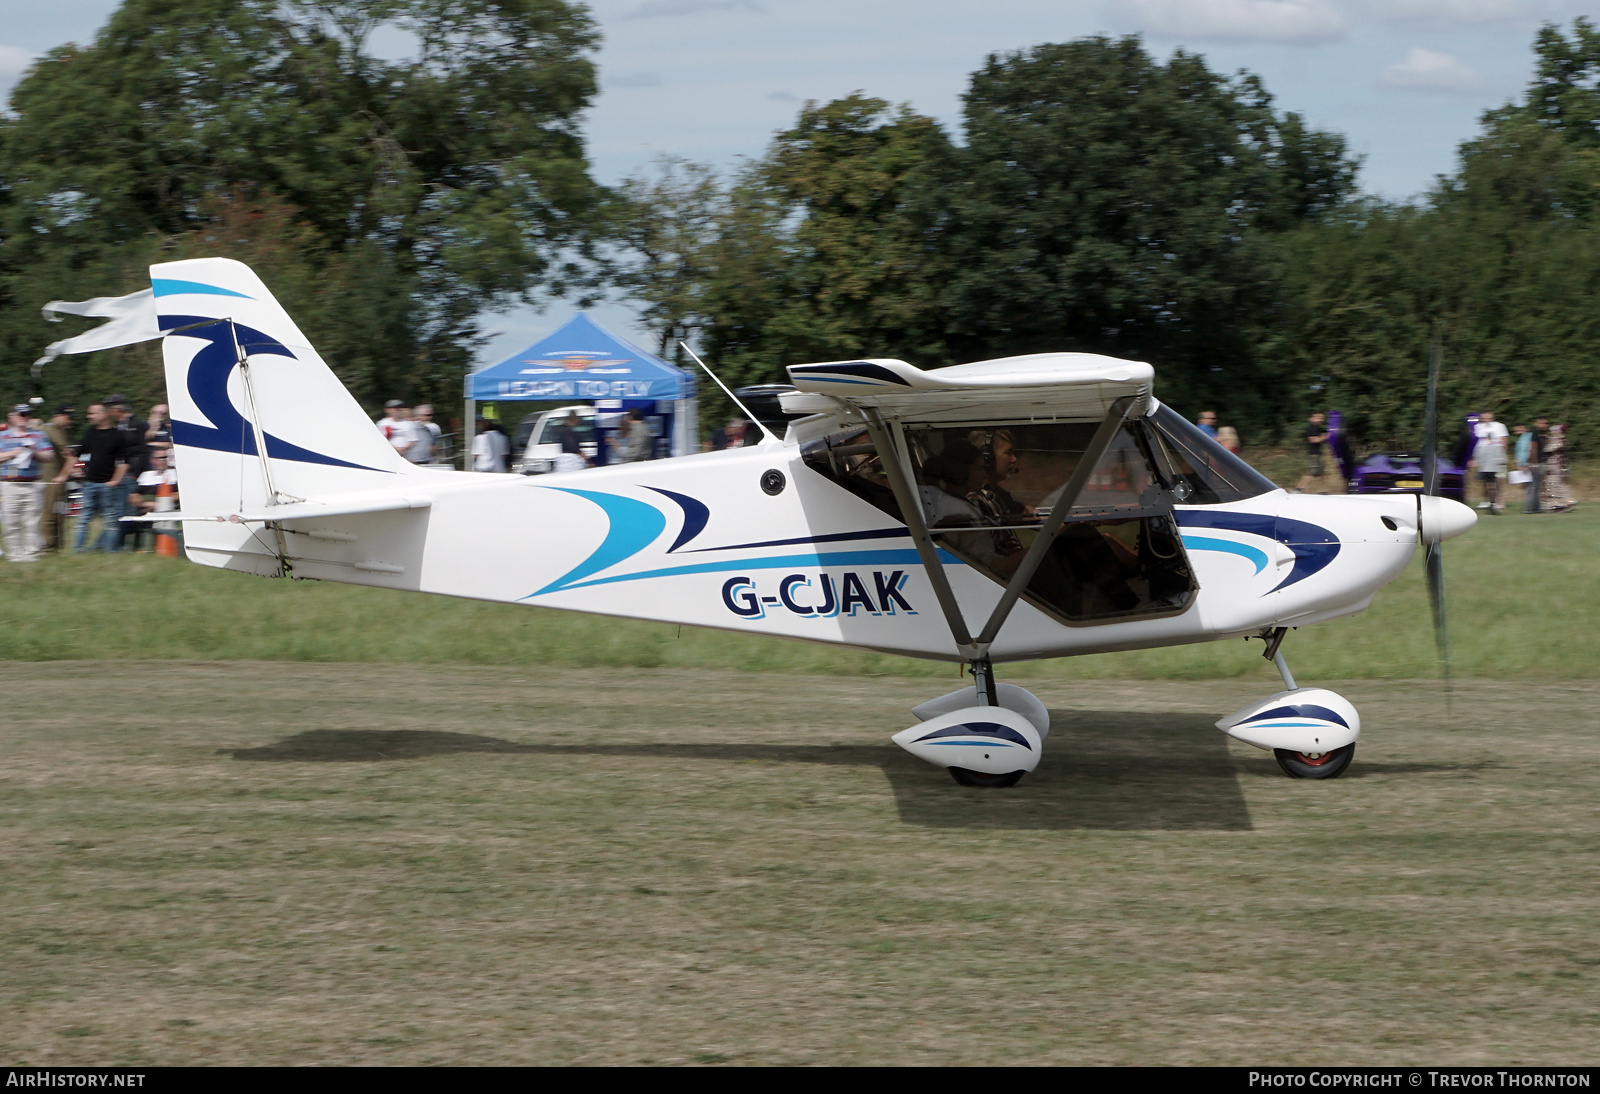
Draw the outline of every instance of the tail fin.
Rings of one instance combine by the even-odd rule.
[[[164,352],[168,392],[185,512],[197,515],[232,512],[321,496],[384,488],[412,469],[388,443],[253,271],[241,263],[219,257],[155,265],[150,268],[160,327],[165,331]],[[258,457],[258,441],[267,450],[265,465]]]

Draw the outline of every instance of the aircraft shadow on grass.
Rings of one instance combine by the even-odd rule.
[[[626,758],[661,760],[778,762],[880,768],[892,788],[902,822],[934,828],[1152,830],[1249,830],[1252,826],[1239,777],[1282,777],[1271,757],[1236,759],[1209,715],[1112,711],[1052,711],[1051,747],[1040,765],[1017,789],[963,789],[894,745],[803,745],[740,743],[528,743],[472,734],[429,730],[309,730],[264,747],[221,750],[239,760],[285,762],[366,762],[408,760],[463,753]],[[1456,771],[1483,764],[1366,763],[1359,758],[1343,778]]]

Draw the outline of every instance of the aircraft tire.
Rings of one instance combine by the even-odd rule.
[[[1002,774],[989,774],[952,766],[948,770],[958,784],[971,787],[998,788],[1006,788],[1015,786],[1025,772],[1020,770]]]
[[[1316,761],[1307,760],[1299,753],[1286,749],[1274,749],[1274,755],[1280,768],[1291,778],[1310,779],[1331,779],[1339,777],[1348,767],[1353,757],[1356,744],[1352,743],[1327,753]]]

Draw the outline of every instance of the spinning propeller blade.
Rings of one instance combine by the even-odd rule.
[[[1442,538],[1436,534],[1429,536],[1423,524],[1429,509],[1419,500],[1419,534],[1425,546],[1425,572],[1436,641],[1448,702],[1451,680],[1442,549]],[[1437,496],[1438,461],[1437,452],[1437,383],[1442,354],[1438,331],[1436,327],[1431,338],[1425,411],[1423,455],[1424,481],[1424,495]]]

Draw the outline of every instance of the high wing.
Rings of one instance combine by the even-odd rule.
[[[875,408],[886,416],[931,423],[1003,417],[1015,420],[1060,419],[1084,421],[1103,419],[1118,400],[1129,399],[1126,417],[1141,417],[1150,407],[1155,372],[1149,364],[1084,353],[1045,353],[957,365],[924,371],[897,359],[868,359],[789,366],[790,380],[800,392],[828,396],[859,408]]]

